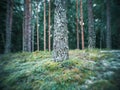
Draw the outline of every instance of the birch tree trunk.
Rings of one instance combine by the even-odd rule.
[[[68,41],[68,33],[67,22],[66,13],[66,9],[65,4],[66,6],[66,0],[55,0],[55,6],[54,21],[54,28],[55,32],[54,30],[53,45],[53,55],[54,61],[60,61],[67,60],[69,57],[68,50],[69,52]]]
[[[10,53],[11,51],[11,36],[12,28],[12,24],[13,10],[13,4],[12,0],[7,0],[7,7],[6,20],[6,36],[5,49],[4,53]]]
[[[88,35],[89,33],[88,38],[88,48],[92,48],[90,49],[95,48],[96,42],[96,36],[94,28],[94,21],[93,17],[92,4],[92,0],[88,0]]]

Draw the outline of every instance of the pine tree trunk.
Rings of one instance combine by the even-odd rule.
[[[31,52],[32,50],[32,33],[31,28],[32,30],[31,21],[31,0],[25,0],[25,8],[24,13],[25,11],[24,15],[25,13],[24,17],[25,21],[24,19],[24,32],[23,30],[24,34],[23,33],[24,43],[23,41],[24,44],[24,48],[23,46],[25,52],[26,51]]]
[[[68,33],[67,22],[66,13],[66,9],[65,4],[66,6],[66,0],[55,0],[55,4],[56,8],[55,6],[54,22],[54,28],[55,32],[54,30],[53,45],[53,55],[54,61],[60,61],[67,60],[69,57],[68,53],[69,49],[68,44]]]
[[[76,28],[77,40],[77,49],[79,49],[79,37],[78,24],[78,0],[76,0]]]
[[[32,53],[34,50],[34,33],[35,25],[33,23],[32,30]]]
[[[38,0],[37,2],[37,11],[36,15],[37,13],[36,18],[36,22],[37,26],[36,24],[37,28],[37,49],[39,52],[39,28],[38,23],[39,19],[38,12]]]
[[[84,49],[84,32],[83,25],[84,27],[83,16],[83,11],[82,4],[82,0],[80,0],[80,11],[81,17],[80,15],[81,21],[80,23],[81,27],[81,37],[82,41],[81,39],[82,43],[82,49]]]
[[[49,17],[48,22],[49,20],[48,30],[49,28],[48,33],[48,38],[49,36],[48,43],[48,47],[50,52],[51,50],[51,0],[49,0]]]
[[[44,51],[46,51],[46,0],[44,0]]]
[[[4,53],[10,53],[11,51],[11,37],[12,27],[12,23],[13,9],[13,4],[12,0],[7,0],[7,7],[6,20],[6,36],[5,49]]]
[[[106,2],[106,9],[107,7],[106,13],[107,21],[107,25],[106,38],[106,45],[108,49],[111,49],[111,26],[110,28],[111,23],[110,16],[111,18],[110,13],[110,1],[108,0]]]
[[[94,21],[93,17],[92,4],[92,0],[88,0],[88,35],[89,33],[88,40],[88,48],[92,48],[90,49],[95,48],[96,42],[96,36],[94,28]]]

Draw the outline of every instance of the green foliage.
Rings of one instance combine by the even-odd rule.
[[[51,57],[51,53],[46,51],[47,52],[42,51],[38,51],[31,53],[26,53],[28,52],[9,54],[1,56],[0,65],[1,70],[0,73],[0,88],[2,88],[4,90],[79,90],[81,86],[81,85],[85,83],[86,79],[88,79],[92,76],[95,76],[95,72],[93,71],[94,61],[94,60],[86,60],[89,58],[88,54],[93,54],[97,55],[98,54],[102,57],[107,54],[103,53],[100,53],[100,50],[95,50],[91,51],[85,50],[72,50],[68,53],[70,53],[70,59],[62,62],[54,62]],[[91,86],[88,87],[92,88],[87,90],[100,90],[99,87],[105,89],[109,87],[114,88],[114,85],[110,83],[112,82],[106,81],[100,81],[95,83]],[[103,60],[104,59],[107,58],[104,56]],[[100,58],[96,61],[96,62],[100,60]],[[84,57],[82,56],[83,54],[84,56]],[[109,57],[108,60],[110,59]]]
[[[100,80],[96,82],[90,86],[89,85],[89,90],[119,90],[116,86],[109,81],[107,80]]]

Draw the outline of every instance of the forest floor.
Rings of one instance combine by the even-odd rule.
[[[62,62],[54,62],[52,58],[52,52],[44,51],[38,51],[31,53],[23,52],[25,53],[14,53],[3,55],[0,56],[0,90],[120,90],[120,51],[118,50],[102,50],[94,49],[96,50],[91,50],[85,49],[87,50],[71,50],[70,49],[69,54],[70,59]]]

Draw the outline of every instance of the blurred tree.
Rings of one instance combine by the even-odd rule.
[[[31,37],[32,33],[31,28],[32,30],[31,21],[31,0],[24,0],[24,28],[23,39],[24,37],[23,41],[24,45],[23,43],[23,50],[26,51],[31,52],[32,50],[32,43],[31,45],[32,41],[32,35]]]
[[[46,49],[46,0],[44,0],[44,52]]]
[[[48,38],[49,36],[48,43],[48,48],[50,52],[51,50],[51,0],[49,0],[49,18],[48,22],[49,20],[48,31]]]
[[[110,0],[106,0],[106,13],[107,23],[106,27],[107,25],[106,38],[106,47],[109,49],[111,49],[111,20],[110,7]]]
[[[80,44],[79,37],[80,39],[79,35],[78,24],[79,19],[78,21],[78,0],[76,0],[76,28],[77,40],[77,49],[79,49],[79,42]]]
[[[80,0],[80,19],[81,31],[81,37],[82,45],[82,49],[84,49],[84,32],[83,25],[84,27],[83,16],[83,9],[82,4],[82,0]]]
[[[96,36],[94,28],[94,24],[93,13],[92,6],[93,8],[92,0],[88,0],[87,3],[88,1],[88,34],[89,32],[88,39],[88,47],[91,48],[95,48],[96,42]]]
[[[11,0],[7,0],[7,7],[6,20],[6,36],[5,49],[4,53],[10,53],[11,51],[11,39],[12,27],[13,13],[13,1]]]
[[[38,20],[39,22],[38,10],[38,4],[39,4],[38,0],[37,1],[37,6],[36,15],[37,13],[36,18],[36,22],[37,34],[37,49],[39,52],[39,24]]]

